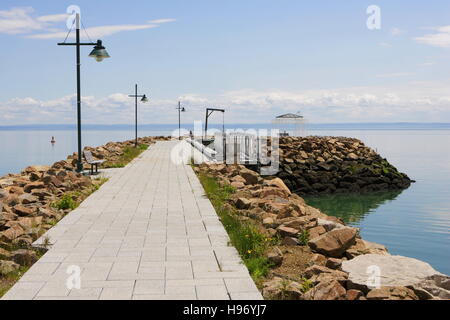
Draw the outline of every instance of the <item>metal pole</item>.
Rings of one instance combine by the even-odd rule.
[[[178,116],[179,120],[178,118],[179,122],[179,140],[181,140],[181,103],[179,100],[178,105],[178,114],[179,118]]]
[[[137,114],[138,110],[137,111],[138,99],[138,91],[137,87],[138,85],[136,83],[135,88],[135,146],[137,149],[138,145],[138,133],[137,124],[138,118]]]
[[[80,65],[81,67],[80,58],[80,17],[78,13],[76,15],[76,48],[77,70],[77,123],[78,145],[78,155],[77,168],[77,172],[83,172],[82,156],[82,152],[81,129],[81,79],[80,81],[81,76]]]

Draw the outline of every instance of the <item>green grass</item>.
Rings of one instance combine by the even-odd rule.
[[[298,239],[300,244],[304,246],[307,245],[310,239],[310,235],[308,230],[304,230],[298,234]]]
[[[60,199],[56,201],[51,204],[52,207],[61,210],[66,210],[68,209],[73,210],[77,208],[81,202],[94,192],[98,190],[108,179],[106,178],[97,178],[93,180],[93,184],[83,190],[69,192],[63,195]],[[49,224],[53,224],[52,220]],[[58,222],[54,222],[55,225]]]
[[[144,144],[140,144],[137,148],[133,147],[126,147],[123,151],[123,153],[117,161],[106,161],[103,165],[104,168],[122,168],[124,167],[135,158],[141,154],[144,151],[148,149],[149,145]]]
[[[240,221],[234,210],[225,205],[236,189],[228,185],[221,187],[216,179],[199,173],[199,178],[205,190],[208,197],[215,208],[229,236],[231,244],[236,248],[256,283],[260,279],[268,274],[271,265],[265,255],[267,248],[271,240],[259,232],[255,225],[249,222]]]
[[[73,199],[73,195],[68,193],[69,194],[64,194],[61,198],[52,204],[53,207],[58,209],[61,210],[65,210],[70,209],[72,210],[78,207],[78,205],[77,201]]]

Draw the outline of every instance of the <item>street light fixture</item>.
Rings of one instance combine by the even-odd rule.
[[[144,103],[148,102],[149,100],[145,94],[143,95],[138,95],[138,86],[136,83],[135,88],[135,94],[133,95],[129,95],[129,97],[131,97],[135,98],[135,146],[137,149],[138,145],[138,115],[137,110],[138,102],[138,98],[142,98],[141,99],[140,101]]]
[[[179,140],[181,140],[181,112],[186,112],[186,111],[184,107],[181,107],[181,103],[179,100],[178,105],[178,107],[176,108],[178,111],[179,128]]]
[[[110,57],[105,48],[102,44],[102,40],[98,40],[97,43],[80,43],[80,16],[78,12],[76,15],[76,43],[58,43],[59,46],[76,46],[77,77],[77,123],[78,147],[77,172],[83,172],[82,155],[81,132],[81,82],[80,77],[81,73],[80,66],[81,66],[80,59],[80,46],[95,46],[89,56],[95,58],[99,62],[106,58]]]

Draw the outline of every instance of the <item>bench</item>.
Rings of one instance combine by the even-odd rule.
[[[85,159],[88,164],[91,165],[91,175],[95,174],[94,173],[94,165],[95,167],[95,173],[98,173],[98,165],[99,165],[105,162],[105,160],[95,160],[90,150],[84,150],[83,153]]]

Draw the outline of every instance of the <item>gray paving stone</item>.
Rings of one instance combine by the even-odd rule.
[[[205,197],[203,189],[190,165],[175,165],[170,159],[172,149],[179,141],[157,142],[123,169],[105,170],[104,174],[110,178],[100,189],[89,197],[76,209],[71,212],[35,243],[41,243],[46,236],[53,244],[50,249],[7,293],[2,299],[106,300],[153,299],[262,299],[235,248],[228,246],[229,239],[210,201]],[[67,272],[69,266],[79,266],[81,271],[81,289],[66,289],[66,281],[72,275]],[[182,147],[191,150],[188,144],[182,142]],[[194,157],[202,157],[195,150]]]

